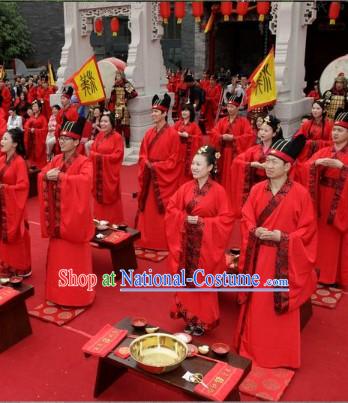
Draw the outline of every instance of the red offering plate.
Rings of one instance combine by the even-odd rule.
[[[211,347],[212,351],[216,354],[221,356],[226,355],[227,355],[230,350],[230,347],[225,343],[214,343]]]
[[[144,328],[147,324],[147,320],[145,318],[139,317],[135,317],[137,318],[133,318],[132,322],[132,326],[135,328],[139,329]]]

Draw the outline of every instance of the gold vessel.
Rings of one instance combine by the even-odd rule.
[[[178,367],[185,358],[186,358],[188,350],[186,343],[171,335],[162,333],[157,333],[140,336],[129,345],[131,357],[137,362],[138,366],[148,372],[159,374],[171,371]]]

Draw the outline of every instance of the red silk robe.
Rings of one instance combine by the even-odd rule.
[[[38,184],[40,207],[41,230],[43,237],[49,238],[49,243],[47,260],[46,299],[60,305],[73,306],[85,306],[92,303],[95,295],[94,291],[88,291],[86,287],[58,287],[59,273],[60,269],[72,269],[76,275],[92,273],[92,263],[91,248],[89,242],[95,233],[92,217],[91,198],[93,174],[91,162],[84,156],[77,154],[73,155],[67,162],[63,162],[63,153],[53,159],[41,172],[38,177]],[[61,172],[57,182],[46,180],[46,173],[53,168],[59,168]]]
[[[1,106],[4,110],[5,114],[5,118],[7,121],[9,109],[11,105],[12,99],[11,91],[9,89],[5,84],[2,89],[1,91],[0,89],[0,96],[2,97],[2,101]]]
[[[37,87],[33,85],[27,87],[28,89],[28,91],[27,100],[30,105],[34,100],[38,99],[37,98]]]
[[[252,274],[256,273],[260,275],[260,285],[261,289],[267,279],[288,279],[289,291],[271,292],[240,293],[239,301],[242,305],[237,329],[235,342],[240,354],[253,360],[256,365],[268,368],[285,367],[298,368],[300,364],[300,306],[310,298],[316,284],[315,264],[317,247],[317,229],[313,206],[309,193],[302,185],[288,180],[274,197],[271,192],[268,181],[260,182],[253,187],[242,211],[242,246],[239,267],[241,272]],[[265,241],[260,240],[254,234],[255,229],[261,226],[271,230],[278,230],[282,232],[281,242]]]
[[[182,119],[175,123],[174,128],[179,132],[186,132],[190,135],[187,139],[179,136],[180,146],[180,156],[182,159],[182,171],[181,175],[180,184],[182,184],[190,180],[192,180],[191,165],[192,160],[198,149],[202,146],[203,142],[201,129],[199,127],[195,122],[190,122],[186,125]]]
[[[181,171],[179,167],[181,162],[180,155],[180,144],[176,130],[172,127],[165,125],[158,133],[155,127],[150,129],[146,132],[141,144],[139,158],[139,176],[138,174],[140,188],[138,199],[137,227],[141,232],[141,239],[138,244],[142,247],[163,250],[167,250],[167,244],[164,226],[164,216],[166,207],[170,198],[178,189]]]
[[[170,255],[169,262],[172,273],[178,273],[183,267],[186,272],[186,278],[190,278],[196,269],[204,269],[206,274],[212,274],[223,273],[226,268],[225,253],[232,229],[232,216],[224,188],[210,178],[200,190],[197,181],[193,180],[182,185],[176,193],[171,197],[167,207],[165,222]],[[176,293],[175,298],[175,306],[171,314],[173,318],[182,317],[188,324],[201,326],[205,329],[210,329],[216,326],[219,320],[219,308],[217,291],[197,293]],[[188,224],[187,215],[199,216],[198,224]],[[198,281],[203,281],[199,277]]]
[[[50,87],[46,88],[46,89],[42,87],[38,87],[37,90],[37,98],[43,102],[42,112],[48,121],[49,119],[51,114],[50,99],[50,95],[54,94],[55,92],[54,88]]]
[[[100,220],[107,220],[111,223],[117,224],[123,222],[123,212],[121,196],[120,179],[120,173],[121,165],[123,160],[124,148],[122,136],[118,132],[114,131],[110,135],[106,136],[104,132],[99,132],[95,140],[92,145],[90,153],[90,159],[93,165],[93,186],[94,208],[94,217]]]
[[[214,126],[215,121],[217,112],[218,110],[221,93],[222,89],[221,89],[220,85],[215,85],[213,86],[209,85],[209,86],[205,88],[206,93],[205,100],[206,98],[204,110],[206,121],[206,129],[207,131],[211,130]]]
[[[266,174],[264,169],[257,169],[251,166],[251,162],[256,162],[265,163],[267,152],[265,154],[262,143],[249,148],[248,150],[238,155],[233,161],[231,168],[230,178],[231,182],[230,187],[232,196],[231,199],[231,204],[234,218],[241,218],[241,214],[242,208],[249,194],[252,187],[257,183],[266,179],[267,179]]]
[[[27,219],[26,206],[29,189],[29,183],[27,165],[21,156],[14,154],[10,161],[6,163],[6,155],[0,156],[0,249],[0,264],[4,270],[8,269],[17,274],[25,274],[29,272],[31,266],[30,243],[29,227]]]
[[[24,128],[24,141],[29,162],[34,166],[40,169],[44,167],[47,163],[46,148],[46,140],[48,129],[48,125],[47,120],[44,115],[40,113],[37,117],[34,115],[26,121]],[[31,129],[34,128],[34,132],[32,134]]]
[[[319,281],[324,283],[331,284],[337,282],[344,286],[348,286],[348,216],[347,212],[348,200],[348,145],[337,153],[333,147],[327,147],[320,150],[309,159],[306,164],[302,165],[301,176],[301,182],[308,187],[314,202],[318,217],[318,249],[317,266],[320,271]],[[315,161],[320,158],[337,158],[345,164],[344,168],[340,169],[320,166],[315,166]]]
[[[228,117],[225,117],[219,120],[217,124],[212,131],[211,142],[212,146],[219,150],[221,152],[221,156],[218,162],[218,175],[221,183],[224,187],[230,199],[232,198],[230,186],[231,182],[231,168],[233,160],[237,155],[246,150],[255,143],[255,136],[252,128],[249,122],[245,117],[237,116],[231,124]],[[235,138],[231,141],[226,141],[222,139],[222,134],[233,134]]]

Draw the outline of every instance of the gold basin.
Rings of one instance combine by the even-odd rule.
[[[186,344],[177,338],[171,335],[162,333],[157,333],[140,336],[129,345],[131,357],[136,361],[138,366],[148,372],[158,374],[171,371],[178,367],[187,355],[188,349]]]

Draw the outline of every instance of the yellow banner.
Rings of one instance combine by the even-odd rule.
[[[79,100],[80,104],[85,105],[94,104],[101,101],[105,100],[105,95],[104,86],[100,75],[95,56],[92,56],[72,77],[67,80],[66,84],[70,83],[74,86],[76,94]]]
[[[277,94],[276,84],[275,69],[274,52],[274,48],[272,48],[267,56],[255,70],[249,79],[250,85],[248,89],[248,108],[249,110],[260,107],[274,104],[276,102]]]
[[[48,85],[54,87],[56,85],[54,76],[53,69],[51,63],[48,63]]]

